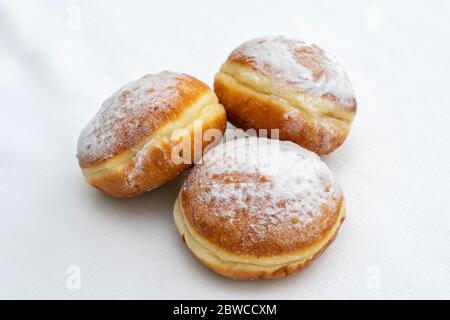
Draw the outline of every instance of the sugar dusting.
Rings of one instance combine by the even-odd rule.
[[[317,155],[290,142],[274,140],[263,138],[249,137],[228,142],[217,147],[205,155],[202,164],[196,167],[191,175],[191,181],[195,181],[202,192],[193,192],[196,196],[195,203],[199,204],[201,211],[207,211],[229,224],[245,219],[252,241],[259,241],[264,239],[268,232],[272,234],[285,232],[286,228],[303,229],[322,217],[324,206],[334,211],[341,196],[340,188],[329,169],[320,159]],[[183,186],[183,191],[189,191],[190,183]]]
[[[104,101],[100,110],[82,131],[78,143],[78,158],[88,162],[93,162],[106,159],[114,155],[114,151],[124,147],[130,147],[137,143],[148,134],[161,117],[151,117],[151,112],[159,110],[164,116],[164,112],[169,112],[174,103],[179,97],[177,83],[186,75],[165,71],[157,74],[148,74],[141,78],[125,85]]]
[[[281,82],[299,89],[308,91],[319,97],[326,96],[331,96],[340,101],[343,105],[351,107],[354,102],[354,93],[350,82],[344,70],[333,57],[317,46],[300,40],[280,36],[276,37],[268,37],[253,39],[243,44],[233,51],[230,58],[244,58],[257,70],[271,77],[277,81]]]

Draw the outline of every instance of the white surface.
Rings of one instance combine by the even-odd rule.
[[[362,1],[292,2],[190,1],[72,1],[0,1],[0,171],[0,297],[5,298],[288,298],[450,298],[450,129],[450,58],[450,6],[448,1]],[[300,37],[318,44],[335,55],[346,69],[356,91],[359,109],[349,138],[339,150],[324,159],[339,179],[347,198],[348,217],[337,240],[322,257],[303,273],[277,281],[236,282],[220,277],[200,265],[178,238],[171,212],[182,178],[134,199],[114,200],[88,186],[84,181],[75,158],[76,142],[79,132],[97,110],[104,99],[121,85],[146,73],[167,69],[191,74],[210,84],[215,73],[230,51],[241,42],[257,36],[279,34]],[[71,290],[66,286],[67,268],[71,265],[79,266],[81,273],[81,290]]]

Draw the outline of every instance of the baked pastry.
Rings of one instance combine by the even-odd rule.
[[[149,74],[122,87],[104,102],[100,110],[83,130],[79,136],[77,158],[88,183],[115,197],[130,197],[156,187],[175,177],[202,156],[202,151],[211,143],[217,143],[216,139],[206,139],[202,136],[194,143],[194,127],[202,133],[209,129],[219,130],[220,136],[226,128],[226,116],[223,106],[219,104],[214,92],[202,82],[188,75],[166,71],[156,74]],[[180,148],[185,154],[180,156],[189,161],[180,161],[179,157],[174,159],[173,154],[174,149],[187,142],[192,146],[191,150]]]
[[[283,277],[301,270],[322,253],[335,238],[345,215],[344,198],[331,172],[316,154],[298,146],[291,142],[253,137],[226,142],[217,146],[205,155],[201,164],[196,165],[185,181],[174,206],[174,219],[180,235],[194,255],[207,267],[227,277],[235,279],[270,279]]]
[[[356,111],[356,102],[350,81],[342,67],[322,49],[315,45],[306,43],[300,40],[287,38],[279,36],[254,39],[242,44],[232,52],[215,78],[214,88],[220,102],[224,105],[230,122],[239,128],[248,129],[279,129],[278,135],[281,140],[290,140],[321,155],[330,153],[342,144],[347,136]]]

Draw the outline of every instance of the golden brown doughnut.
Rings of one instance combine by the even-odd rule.
[[[207,85],[188,75],[166,71],[156,74],[149,74],[122,87],[104,102],[100,110],[83,130],[79,136],[77,158],[88,183],[115,197],[130,197],[159,186],[178,175],[202,155],[200,151],[194,154],[193,147],[189,163],[173,161],[172,150],[184,139],[192,138],[190,142],[194,147],[194,124],[200,125],[199,130],[216,129],[223,133],[226,125],[226,115],[215,94]],[[173,133],[177,130],[185,130],[190,134],[173,140]],[[201,139],[200,148],[202,152],[209,144],[219,142]]]
[[[279,129],[279,139],[292,141],[319,154],[328,154],[340,146],[348,135],[357,107],[351,84],[343,68],[323,50],[315,45],[311,45],[299,40],[282,37],[267,37],[251,40],[241,45],[232,52],[215,78],[214,88],[220,102],[224,105],[230,122],[236,126],[245,129]]]
[[[322,253],[335,238],[345,215],[344,199],[339,186],[328,168],[317,155],[291,142],[252,137],[234,140],[218,145],[205,155],[201,164],[197,164],[190,173],[183,185],[174,207],[174,217],[177,229],[191,251],[205,266],[227,277],[235,279],[272,279],[286,276],[302,269]]]

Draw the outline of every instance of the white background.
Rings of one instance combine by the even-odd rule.
[[[450,298],[450,79],[450,2],[446,1],[187,1],[0,1],[0,298],[237,298],[255,299],[358,298]],[[276,281],[237,282],[222,278],[200,265],[179,239],[172,218],[172,207],[183,177],[141,196],[127,200],[113,200],[86,184],[76,161],[76,142],[81,129],[95,113],[103,100],[120,86],[145,74],[167,69],[191,74],[211,85],[214,75],[230,51],[241,42],[257,36],[279,34],[298,37],[316,43],[336,56],[347,71],[356,92],[359,106],[350,136],[340,149],[324,159],[339,178],[347,198],[348,216],[336,241],[322,257],[303,273]],[[71,264],[81,271],[81,288],[70,290],[67,284]]]

